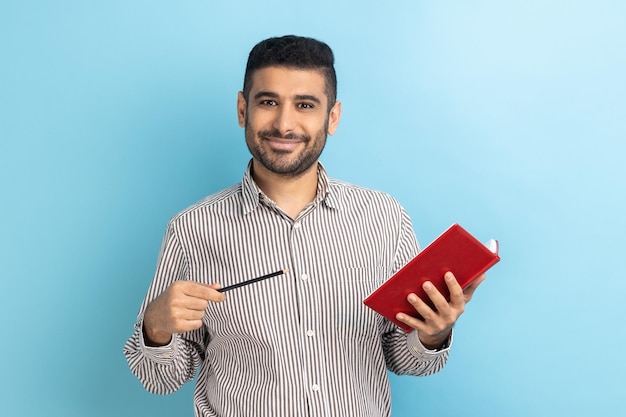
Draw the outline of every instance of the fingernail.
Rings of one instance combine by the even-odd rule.
[[[432,287],[432,283],[428,281],[423,284],[423,288],[426,290],[430,290]]]

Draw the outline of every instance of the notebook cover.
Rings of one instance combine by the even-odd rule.
[[[413,306],[407,301],[407,297],[410,293],[414,293],[432,307],[434,307],[421,285],[428,280],[449,300],[450,294],[443,278],[445,272],[452,271],[460,285],[465,288],[483,273],[500,260],[499,255],[490,250],[459,225],[454,224],[370,295],[362,302],[394,323],[408,333],[414,329],[395,319],[397,313],[402,312],[414,317],[419,317]]]

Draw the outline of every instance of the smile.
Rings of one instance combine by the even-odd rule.
[[[285,152],[295,150],[299,145],[305,141],[298,139],[288,139],[272,137],[262,137],[270,146],[273,150]]]

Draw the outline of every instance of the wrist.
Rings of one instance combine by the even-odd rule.
[[[438,351],[447,348],[449,345],[451,335],[451,331],[446,334],[442,336],[426,336],[418,334],[419,340],[426,349]]]
[[[170,343],[172,338],[172,334],[152,329],[146,326],[145,321],[142,327],[142,331],[144,340],[144,345],[154,347],[164,346]]]

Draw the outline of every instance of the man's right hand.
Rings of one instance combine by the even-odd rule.
[[[146,344],[150,346],[163,346],[169,343],[173,333],[181,333],[201,328],[204,314],[209,302],[221,302],[225,300],[225,295],[216,290],[220,288],[219,284],[206,285],[192,281],[175,281],[164,292],[149,304],[144,315],[143,326],[144,336]]]

